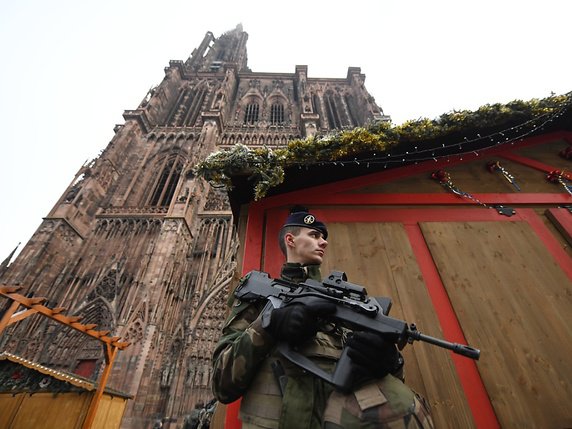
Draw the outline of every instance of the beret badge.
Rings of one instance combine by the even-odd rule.
[[[315,221],[315,217],[312,215],[308,215],[304,217],[304,223],[308,225],[310,225],[314,223]]]

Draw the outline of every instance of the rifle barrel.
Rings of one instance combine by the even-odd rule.
[[[453,352],[475,360],[478,360],[480,356],[480,350],[463,344],[453,343],[437,338],[423,334],[418,331],[414,330],[408,330],[409,337],[415,340],[423,341],[453,351]]]

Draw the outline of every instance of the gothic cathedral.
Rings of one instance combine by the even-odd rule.
[[[170,61],[162,82],[148,92],[136,110],[127,110],[110,143],[98,157],[82,167],[17,258],[8,268],[0,267],[0,282],[23,287],[23,294],[48,297],[47,306],[66,306],[70,314],[83,316],[82,323],[95,324],[132,344],[118,354],[108,386],[133,395],[122,422],[122,428],[150,428],[158,418],[169,424],[163,427],[179,427],[196,403],[210,400],[211,355],[226,315],[226,301],[235,276],[238,242],[226,193],[193,176],[193,166],[211,153],[240,143],[250,146],[284,147],[290,140],[345,127],[353,127],[385,117],[363,85],[365,77],[358,68],[350,67],[346,78],[308,78],[306,66],[296,66],[294,73],[253,72],[247,67],[246,34],[240,25],[216,39],[210,31],[186,61]],[[104,359],[100,343],[43,318],[33,316],[7,329],[0,338],[0,352],[5,350],[45,365],[94,378],[98,376]]]

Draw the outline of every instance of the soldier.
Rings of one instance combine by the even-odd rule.
[[[203,403],[201,402],[197,402],[194,407],[190,414],[188,422],[188,428],[185,425],[184,429],[196,429],[198,428],[200,419],[200,415],[201,411],[204,407]]]
[[[290,305],[272,310],[269,317],[261,315],[266,302],[242,302],[235,300],[214,354],[213,390],[216,397],[221,403],[230,403],[242,397],[240,415],[244,429],[265,428],[297,429],[384,428],[432,428],[433,424],[425,401],[403,383],[403,359],[394,344],[385,341],[377,334],[365,332],[350,332],[322,321],[335,311],[334,303],[324,301]],[[299,284],[309,278],[321,281],[320,268],[327,244],[328,231],[325,224],[301,207],[295,207],[280,230],[279,243],[287,261],[282,267],[281,278]],[[353,391],[349,393],[336,391],[332,385],[294,365],[275,351],[275,344],[284,340],[325,370],[332,371],[344,345],[347,349],[354,365]]]

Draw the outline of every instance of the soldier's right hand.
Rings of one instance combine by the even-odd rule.
[[[375,333],[369,332],[354,332],[347,341],[346,345],[348,350],[347,354],[355,365],[356,378],[368,379],[385,377],[388,373],[393,373],[399,370],[403,364],[403,360],[395,345],[391,342],[386,340],[381,336]]]
[[[314,336],[318,330],[319,318],[327,316],[335,313],[336,307],[333,303],[323,300],[319,300],[306,304],[293,304],[273,310],[270,316],[270,322],[266,330],[277,340],[287,341],[291,344],[298,344]]]

